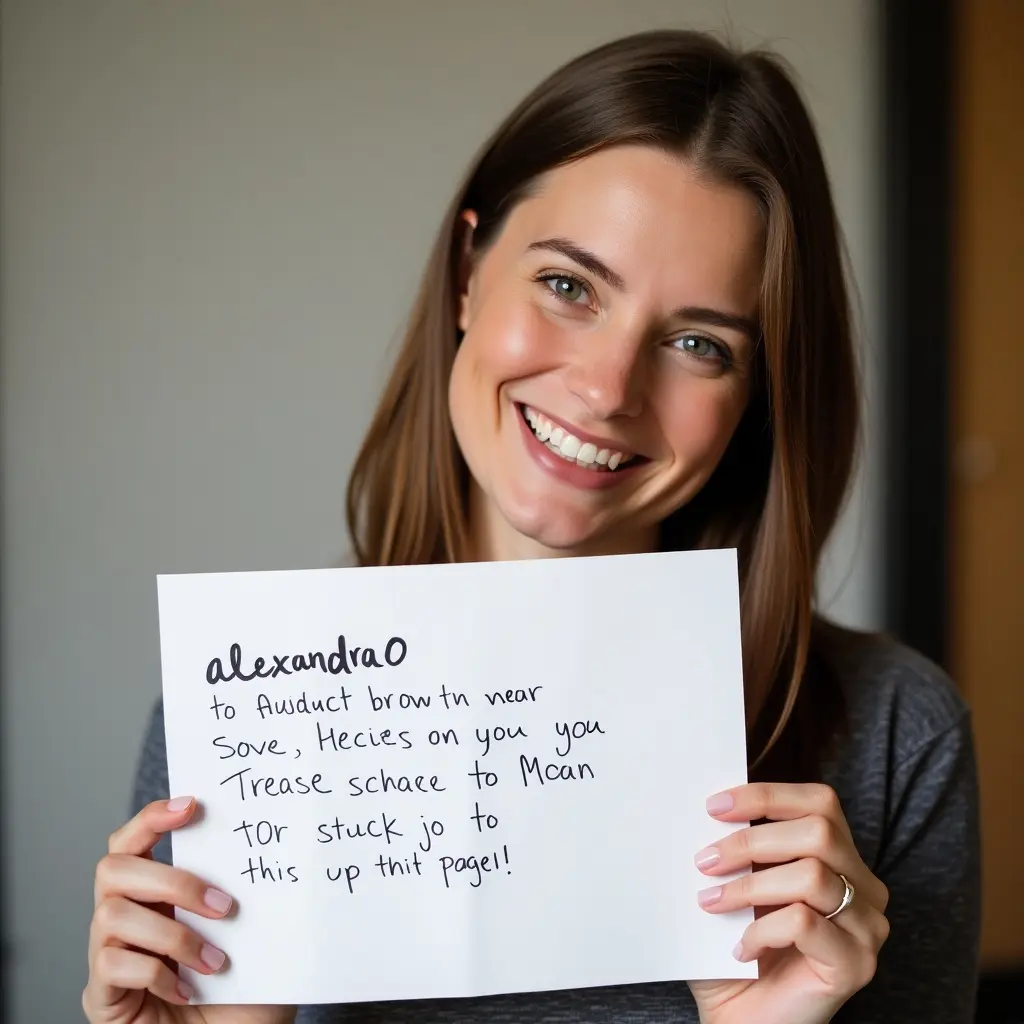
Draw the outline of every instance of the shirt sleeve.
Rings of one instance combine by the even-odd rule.
[[[875,978],[865,989],[855,995],[834,1018],[836,1024],[869,1024],[896,1021],[906,1024],[969,1024],[975,1020],[980,930],[980,836],[976,766],[969,716],[965,712],[959,721],[918,748],[895,766],[889,794],[889,832],[873,871],[889,888],[890,901],[886,914],[891,925],[890,937],[880,952]]]
[[[150,716],[137,767],[133,791],[131,814],[136,814],[145,806],[153,801],[170,798],[169,789],[162,700],[158,700]],[[169,834],[162,836],[153,851],[154,859],[171,864],[171,847]]]

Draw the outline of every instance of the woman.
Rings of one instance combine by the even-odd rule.
[[[978,927],[978,845],[973,754],[967,714],[950,683],[933,665],[889,640],[843,632],[812,614],[813,584],[819,555],[840,508],[853,463],[857,404],[855,364],[837,228],[821,153],[807,114],[780,62],[765,53],[735,53],[701,34],[664,31],[631,37],[597,49],[559,70],[517,108],[484,147],[444,218],[400,354],[352,473],[347,511],[357,559],[363,565],[545,557],[729,546],[739,549],[746,692],[753,781],[708,799],[708,812],[722,820],[754,822],[709,850],[693,851],[709,885],[694,896],[709,914],[753,906],[757,912],[734,955],[759,961],[759,980],[686,982],[448,1001],[308,1008],[301,1021],[672,1021],[711,1024],[823,1024],[828,1020],[962,1022],[972,1019]],[[207,974],[222,968],[226,957],[171,917],[173,904],[212,918],[228,913],[233,899],[168,864],[161,836],[187,823],[197,807],[192,796],[168,801],[162,718],[157,708],[140,771],[137,815],[114,835],[98,868],[85,1009],[92,1024],[287,1021],[295,1007],[186,1007],[188,991],[170,967],[177,960]],[[723,886],[714,879],[750,865],[759,869]]]

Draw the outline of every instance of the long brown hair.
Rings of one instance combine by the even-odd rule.
[[[508,214],[545,172],[609,146],[628,144],[655,146],[687,158],[708,178],[743,188],[755,198],[763,219],[765,247],[759,314],[760,331],[751,401],[724,457],[700,495],[661,524],[661,548],[732,547],[738,548],[745,680],[749,707],[760,713],[753,733],[763,754],[778,742],[798,703],[816,629],[813,607],[815,573],[821,549],[841,508],[852,469],[858,428],[857,375],[840,240],[824,162],[810,118],[781,60],[768,52],[734,50],[703,33],[665,30],[633,35],[586,53],[552,74],[515,109],[481,149],[444,216],[420,286],[402,347],[352,471],[347,494],[348,525],[359,565],[452,562],[467,558],[467,468],[458,450],[449,418],[447,389],[458,342],[456,307],[461,211],[472,208],[480,218],[472,236],[475,253],[494,240]]]

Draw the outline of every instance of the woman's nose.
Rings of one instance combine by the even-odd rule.
[[[643,409],[646,372],[644,347],[610,339],[598,343],[592,335],[586,343],[579,346],[565,372],[567,387],[586,407],[595,418],[605,420],[620,416],[636,417]]]

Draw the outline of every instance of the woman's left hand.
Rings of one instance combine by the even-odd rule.
[[[884,913],[889,893],[861,859],[835,792],[825,785],[753,784],[730,789],[709,799],[708,810],[718,821],[768,821],[735,832],[695,856],[697,865],[710,879],[755,865],[755,870],[738,879],[702,890],[697,899],[708,913],[721,913],[753,906],[756,919],[748,926],[733,955],[743,962],[759,959],[758,980],[690,981],[703,1024],[823,1024],[874,976],[878,952],[890,932]],[[840,905],[846,891],[841,873],[855,890],[853,901],[835,917],[825,920]]]

